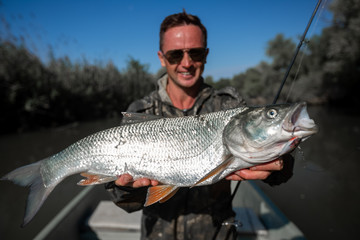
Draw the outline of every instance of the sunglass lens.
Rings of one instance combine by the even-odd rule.
[[[202,48],[198,48],[196,49],[191,49],[189,50],[189,54],[192,60],[195,61],[203,61],[205,56],[206,51],[207,50]]]
[[[184,52],[181,50],[171,50],[166,53],[166,57],[168,61],[172,64],[181,62],[182,58],[183,58]]]

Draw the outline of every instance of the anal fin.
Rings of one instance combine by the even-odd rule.
[[[93,174],[86,172],[79,174],[82,176],[87,178],[85,179],[80,180],[77,184],[83,186],[99,184],[107,183],[108,182],[114,181],[118,178],[115,176],[110,176],[95,174]]]
[[[148,191],[146,201],[144,205],[146,207],[151,205],[155,203],[160,201],[162,203],[168,200],[173,196],[174,196],[177,191],[178,191],[179,187],[172,185],[160,185],[156,186],[153,186],[148,188]]]
[[[160,201],[158,202],[163,203],[167,201],[171,198],[177,193],[180,188],[177,188],[175,189],[169,194],[165,197],[160,200]]]

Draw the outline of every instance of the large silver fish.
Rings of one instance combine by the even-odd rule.
[[[317,128],[313,120],[309,118],[304,102],[291,105],[273,105],[261,107],[243,107],[201,115],[175,118],[160,118],[155,116],[131,113],[124,113],[124,119],[126,123],[121,126],[98,132],[82,139],[60,152],[43,160],[18,168],[4,176],[1,180],[9,180],[22,186],[31,186],[23,225],[27,224],[34,216],[53,189],[66,177],[80,172],[87,178],[80,181],[78,185],[87,185],[103,183],[116,180],[119,175],[128,173],[136,179],[144,177],[157,180],[162,184],[149,188],[145,207],[159,201],[163,202],[172,197],[180,187],[190,187],[215,183],[229,174],[237,170],[273,160],[295,148],[300,141],[315,133]]]

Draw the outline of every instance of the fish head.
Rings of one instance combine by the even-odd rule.
[[[236,157],[251,163],[257,164],[273,160],[288,152],[292,151],[301,142],[317,132],[317,127],[314,121],[308,117],[306,102],[292,104],[285,104],[271,105],[260,107],[250,107],[245,111],[234,116],[226,126],[223,133],[223,142],[230,152]]]

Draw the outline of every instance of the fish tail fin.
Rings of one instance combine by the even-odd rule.
[[[28,224],[38,211],[42,205],[45,200],[57,184],[53,184],[52,186],[45,187],[40,171],[41,161],[35,163],[24,166],[16,169],[1,178],[1,180],[7,180],[11,181],[16,184],[22,186],[30,186],[30,190],[27,203],[24,220],[21,226],[23,227]]]

